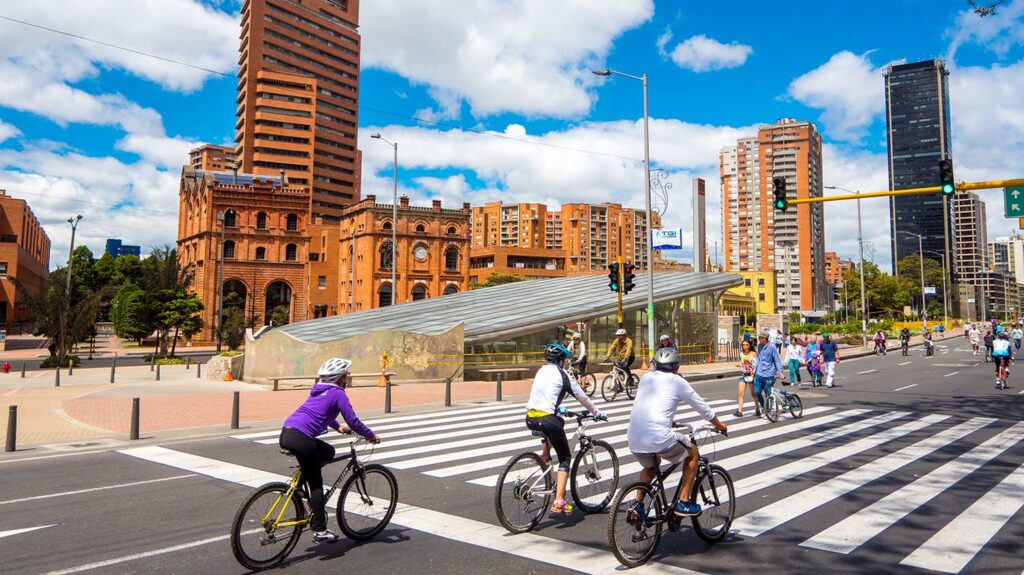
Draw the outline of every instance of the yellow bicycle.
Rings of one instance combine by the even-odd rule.
[[[259,571],[275,567],[284,561],[297,544],[302,531],[309,523],[304,501],[309,502],[309,495],[301,476],[301,470],[295,465],[295,471],[290,481],[268,483],[258,488],[242,503],[233,520],[230,540],[233,553],[237,561],[248,570]],[[358,439],[349,444],[349,452],[328,461],[325,465],[344,460],[349,462],[325,493],[325,501],[330,501],[333,494],[341,486],[337,502],[336,519],[343,534],[352,540],[363,541],[375,537],[387,526],[396,509],[398,496],[397,480],[390,470],[380,464],[364,464],[358,458],[356,445],[366,440]],[[281,450],[284,455],[292,456],[291,451]]]

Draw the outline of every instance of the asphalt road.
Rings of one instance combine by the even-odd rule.
[[[953,573],[1020,574],[1024,568],[1024,374],[1011,374],[1009,390],[995,390],[991,365],[969,355],[964,338],[948,339],[930,359],[920,350],[841,362],[837,388],[800,390],[807,414],[772,424],[749,417],[728,421],[734,432],[716,444],[715,459],[732,472],[739,497],[733,531],[725,541],[709,547],[688,528],[665,534],[654,560],[636,573],[746,573],[767,567],[779,573]],[[235,510],[251,489],[269,476],[289,474],[289,460],[277,452],[274,430],[248,429],[232,437],[126,446],[120,450],[39,458],[24,453],[0,458],[0,550],[4,573],[245,573],[232,557],[226,535]],[[384,439],[372,459],[393,469],[399,479],[401,508],[388,528],[373,542],[314,546],[307,532],[283,569],[305,573],[530,574],[565,573],[613,573],[619,566],[607,547],[607,514],[544,519],[533,533],[511,536],[498,525],[493,508],[493,478],[508,457],[534,441],[522,427],[522,402],[509,401],[371,421]],[[609,406],[611,422],[590,427],[591,434],[614,442],[624,475],[619,485],[631,480],[636,466],[623,441],[630,403],[622,398]],[[734,411],[736,381],[699,382],[696,387],[724,415]]]

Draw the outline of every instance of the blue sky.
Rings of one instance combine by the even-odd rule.
[[[401,189],[419,202],[438,197],[448,205],[469,201],[614,201],[641,207],[643,183],[639,83],[624,78],[600,79],[587,70],[606,67],[649,76],[653,166],[667,170],[674,187],[664,219],[689,237],[689,179],[698,176],[709,180],[708,243],[720,236],[719,148],[782,116],[815,121],[825,138],[825,183],[864,190],[885,188],[883,67],[892,61],[944,58],[951,69],[954,155],[961,180],[1020,176],[1024,138],[1024,0],[1007,1],[995,16],[980,20],[963,1],[908,0],[883,2],[687,3],[665,0],[498,0],[467,3],[456,0],[368,0],[362,3],[361,28],[364,44],[359,145],[364,151],[364,193],[389,194],[391,150],[367,136],[378,129],[400,143]],[[0,78],[0,188],[28,200],[45,224],[54,244],[54,266],[66,257],[68,215],[85,214],[79,236],[97,253],[108,236],[149,247],[175,241],[178,174],[188,148],[200,142],[225,143],[233,141],[234,79],[150,59],[1,20]],[[234,74],[236,65],[239,3],[232,0],[69,0],[44,4],[0,2],[0,14]],[[850,258],[855,252],[855,222],[844,216],[850,207],[831,203],[826,210],[826,247]],[[869,255],[884,263],[888,258],[885,202],[865,202]],[[989,235],[1005,235],[1015,228],[1002,218],[1000,198],[989,191]],[[505,134],[505,140],[466,129]],[[538,143],[586,150],[559,150]]]

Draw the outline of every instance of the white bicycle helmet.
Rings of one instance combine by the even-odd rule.
[[[622,336],[627,334],[626,330],[624,329],[618,329],[615,333],[616,336]]]
[[[341,358],[330,358],[322,364],[318,370],[317,374],[320,380],[325,382],[332,383],[336,382],[349,373],[349,369],[352,362],[349,360]]]

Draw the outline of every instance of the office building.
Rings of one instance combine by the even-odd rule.
[[[812,123],[785,118],[771,125],[761,127],[756,138],[740,138],[735,146],[728,146],[720,152],[720,172],[722,183],[722,210],[725,271],[776,271],[778,312],[823,310],[828,304],[825,276],[824,224],[822,204],[805,204],[793,206],[783,214],[773,208],[772,180],[779,177],[785,179],[789,199],[821,197],[823,193],[821,137]]]
[[[190,152],[189,165],[196,170],[220,172],[232,170],[235,159],[235,149],[227,147],[207,144],[193,149]]]
[[[957,194],[950,203],[953,236],[952,269],[957,270],[957,277],[954,283],[958,285],[960,291],[961,317],[985,317],[988,298],[986,289],[990,281],[990,261],[987,256],[987,225],[985,211],[985,204],[975,192],[969,192],[964,194]],[[926,242],[924,257],[941,261],[940,253],[930,252]],[[913,251],[906,254],[917,253],[918,243],[914,237]],[[966,310],[965,305],[974,305],[976,309]]]
[[[346,206],[358,200],[361,157],[356,149],[361,40],[358,30],[358,0],[247,0],[242,7],[240,61],[236,118],[236,156],[244,173],[285,177],[289,188],[305,188],[311,191],[307,211],[313,216],[336,222]]]
[[[34,326],[29,306],[25,305],[24,296],[13,280],[16,279],[32,299],[39,301],[43,298],[49,274],[50,240],[37,218],[25,200],[10,197],[4,190],[0,190],[0,327],[9,333],[31,331]]]
[[[140,257],[141,255],[141,248],[140,246],[124,244],[122,240],[118,239],[106,239],[105,252],[115,258],[130,255]]]
[[[947,69],[941,59],[889,66],[884,73],[890,190],[935,186],[939,184],[939,160],[952,157],[951,147],[950,107]],[[951,213],[953,209],[946,197],[938,193],[890,197],[890,227],[892,246],[892,268],[895,274],[898,260],[918,250],[918,238],[898,232],[905,231],[923,235],[925,257],[941,260],[934,252],[949,254],[953,248]],[[956,258],[949,258],[954,262],[953,271],[954,281],[959,281],[960,271],[956,264]]]

